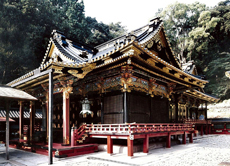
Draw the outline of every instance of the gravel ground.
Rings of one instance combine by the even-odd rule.
[[[126,166],[138,166],[142,165],[147,166],[207,166],[230,165],[230,135],[207,135],[209,136],[198,137],[194,137],[194,143],[192,144],[188,143],[188,140],[186,145],[176,145],[169,148],[161,148],[152,150],[147,154],[140,152],[134,153],[134,157],[128,157],[127,154],[117,154],[109,155],[105,152],[101,152],[85,155],[73,157],[62,159],[58,159],[54,158],[54,165],[67,166]],[[23,152],[18,150],[18,155],[14,150],[13,157],[10,152],[10,161],[4,160],[3,155],[0,155],[0,162],[0,166],[26,166],[24,165],[33,166],[37,165],[39,166],[43,166],[47,165],[48,157],[46,156],[30,153],[23,156]],[[0,154],[2,149],[0,147]]]

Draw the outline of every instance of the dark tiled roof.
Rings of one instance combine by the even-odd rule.
[[[19,118],[19,114],[20,116],[19,111],[20,110],[10,110],[9,115],[10,118]],[[42,119],[42,114],[40,112],[36,112],[35,114],[35,118]],[[6,117],[6,111],[4,110],[0,110],[0,117]],[[24,118],[30,118],[30,114],[29,111],[24,111]]]

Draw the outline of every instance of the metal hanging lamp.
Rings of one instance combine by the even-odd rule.
[[[92,104],[92,101],[89,101],[87,97],[83,100],[79,102],[82,104],[82,111],[81,109],[80,114],[92,114],[92,111],[90,111],[90,104]]]

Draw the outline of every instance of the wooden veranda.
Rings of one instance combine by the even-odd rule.
[[[127,139],[128,156],[133,156],[133,141],[136,139],[143,139],[143,153],[149,153],[149,138],[154,137],[166,137],[166,147],[169,148],[171,147],[171,136],[182,135],[183,140],[182,141],[183,144],[186,144],[186,138],[189,134],[189,142],[193,144],[193,134],[197,134],[197,130],[194,129],[192,124],[174,123],[168,123],[162,124],[158,123],[154,124],[141,124],[132,123],[128,124],[86,124],[77,129],[72,127],[71,140],[71,146],[75,146],[79,143],[82,143],[86,137],[95,138],[103,138],[107,139],[107,153],[112,154],[113,152],[113,139]]]

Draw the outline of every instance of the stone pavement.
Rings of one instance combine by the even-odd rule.
[[[133,157],[128,157],[127,154],[118,154],[109,155],[105,152],[99,152],[91,154],[60,159],[54,158],[54,166],[119,166],[137,166],[141,165],[148,166],[185,166],[189,165],[196,166],[205,166],[230,165],[230,135],[210,135],[206,136],[202,136],[194,137],[194,144],[187,143],[186,145],[176,145],[169,148],[161,148],[152,150],[147,154],[140,152],[136,152]],[[10,149],[10,160],[8,161],[4,159],[5,155],[5,148],[0,146],[0,166],[40,166],[48,166],[48,156],[41,155],[33,153],[23,151],[15,149]]]

